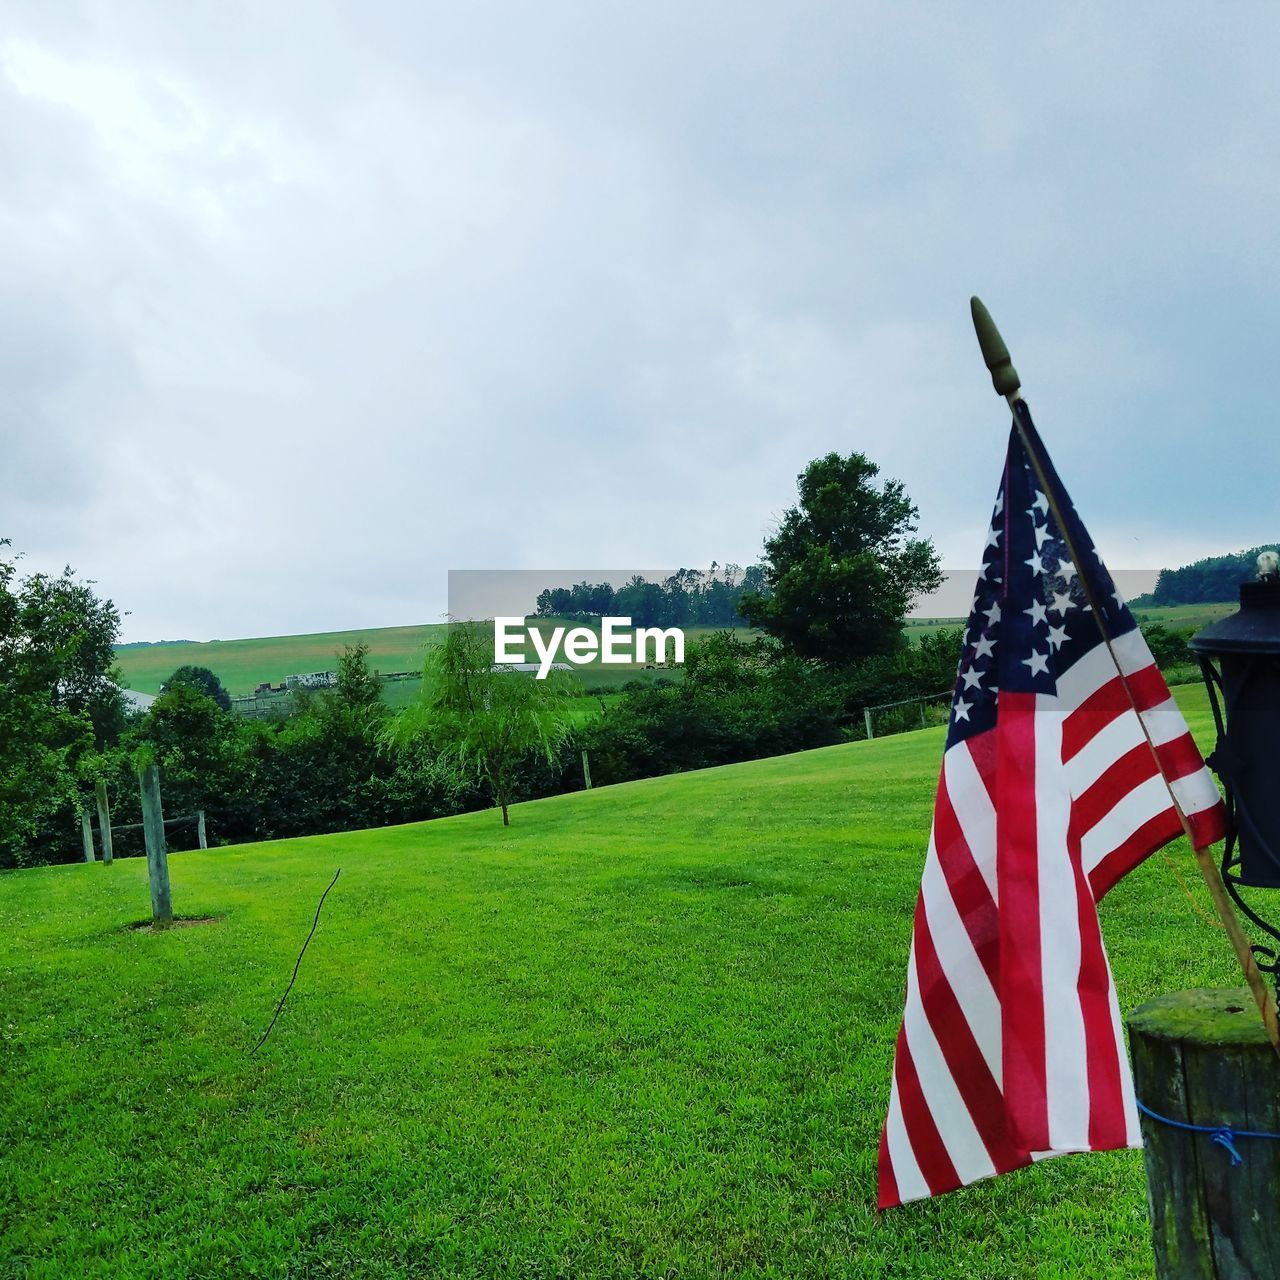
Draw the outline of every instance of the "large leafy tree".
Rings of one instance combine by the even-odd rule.
[[[170,816],[185,815],[195,808],[214,808],[234,791],[241,724],[193,682],[171,679],[130,737],[138,745],[146,744],[162,771],[165,793],[165,807]]]
[[[208,667],[188,664],[180,667],[161,685],[161,695],[165,694],[181,686],[190,688],[212,700],[224,711],[231,711],[231,697],[218,676]]]
[[[460,780],[474,779],[483,783],[509,826],[509,807],[519,770],[539,755],[551,763],[573,727],[572,701],[578,682],[568,673],[552,671],[545,680],[493,666],[493,640],[490,628],[470,623],[452,623],[445,642],[429,652],[419,699],[391,722],[386,737],[393,745],[408,746],[428,742],[457,773]]]
[[[744,595],[739,608],[745,618],[801,656],[839,665],[892,651],[902,644],[902,623],[914,599],[941,585],[942,575],[932,541],[915,536],[918,514],[900,481],[889,479],[877,485],[878,467],[860,452],[844,456],[831,453],[812,462],[798,478],[799,503],[786,511],[775,532],[765,541],[765,591]]]
[[[1238,598],[1240,584],[1254,580],[1258,573],[1257,560],[1259,553],[1277,547],[1277,542],[1232,554],[1205,558],[1176,569],[1167,568],[1161,569],[1153,592],[1148,602],[1157,605],[1171,605],[1184,603],[1235,602]]]
[[[86,754],[115,740],[124,721],[122,693],[112,674],[113,646],[119,631],[120,616],[111,601],[97,598],[89,583],[77,581],[69,567],[57,576],[38,574],[20,580],[15,558],[5,552],[9,540],[0,540],[0,865],[22,865],[30,860],[30,848],[54,814],[75,801],[75,768]]]

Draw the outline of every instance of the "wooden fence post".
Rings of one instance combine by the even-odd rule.
[[[589,762],[588,752],[584,749],[581,754],[585,789],[592,789],[592,783]]]
[[[208,849],[207,841],[205,811],[202,809],[197,809],[197,826],[198,844],[200,849]]]
[[[866,732],[866,736],[869,741],[873,738],[872,714],[870,708],[865,708],[864,713]]]
[[[99,824],[104,864],[113,864],[113,845],[110,810],[105,781],[99,779],[95,784],[95,795]]]
[[[1233,1136],[1247,1131],[1280,1135],[1280,1064],[1248,989],[1196,990],[1167,994],[1141,1006],[1127,1018],[1138,1100],[1164,1120],[1141,1116],[1156,1269],[1158,1280],[1221,1280],[1274,1275],[1280,1252],[1280,1216],[1276,1213],[1280,1181],[1280,1140]],[[1204,1132],[1177,1127],[1190,1124]]]
[[[87,809],[81,808],[80,812],[81,828],[83,847],[83,858],[86,863],[95,862],[94,846],[91,819]]]
[[[165,832],[162,808],[158,766],[150,763],[139,772],[141,801],[154,925],[161,928],[168,927],[172,921],[172,912]]]

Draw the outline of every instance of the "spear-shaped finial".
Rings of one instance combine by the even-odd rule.
[[[1006,345],[988,310],[978,297],[974,296],[971,300],[971,312],[974,326],[985,363],[992,376],[995,392],[1006,397],[1011,396],[1019,390],[1021,383]]]

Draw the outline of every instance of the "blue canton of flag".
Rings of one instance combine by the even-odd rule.
[[[1057,505],[1086,564],[1078,566],[1071,561],[1066,541],[1025,450],[1014,430],[986,541],[954,697],[947,746],[994,727],[999,689],[1028,693],[1054,693],[1058,674],[1069,669],[1079,657],[1103,641],[1090,598],[1101,608],[1107,630],[1113,640],[1136,629],[1136,624],[1063,490]]]

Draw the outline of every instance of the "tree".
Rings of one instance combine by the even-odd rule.
[[[336,685],[332,697],[350,708],[366,708],[376,706],[381,701],[381,690],[377,676],[368,668],[367,657],[370,649],[367,643],[361,642],[354,645],[345,645],[341,653],[337,655],[338,668]]]
[[[1155,587],[1147,603],[1157,605],[1172,605],[1184,603],[1234,602],[1238,599],[1240,584],[1256,579],[1257,571],[1257,557],[1260,552],[1274,548],[1278,544],[1272,543],[1232,554],[1205,558],[1177,569],[1165,568],[1160,571]]]
[[[740,632],[720,631],[689,647],[682,682],[666,686],[626,685],[621,695],[584,729],[584,745],[590,749],[593,775],[606,782],[617,782],[825,746],[841,740],[844,709],[839,673],[791,653],[769,637],[747,637]]]
[[[545,589],[536,598],[537,617],[565,616],[582,617],[626,616],[637,626],[735,626],[742,621],[736,606],[742,593],[760,584],[750,576],[760,571],[757,565],[748,570],[744,581],[740,565],[727,564],[717,577],[718,564],[713,561],[708,572],[683,568],[660,582],[648,582],[642,575],[634,575],[617,591],[608,583],[591,584],[582,582],[569,589]]]
[[[18,579],[16,560],[2,554],[9,540],[0,538],[0,865],[23,865],[32,859],[31,848],[55,814],[76,802],[75,768],[81,759],[96,746],[106,746],[118,736],[124,717],[122,693],[113,676],[113,646],[119,631],[119,615],[111,601],[97,598],[89,583],[77,582],[69,566],[57,577],[38,573],[24,580]]]
[[[860,452],[844,456],[831,453],[810,463],[798,478],[799,504],[786,511],[775,533],[765,541],[764,591],[745,594],[738,608],[748,621],[776,638],[798,655],[837,665],[892,651],[902,645],[902,624],[914,598],[941,585],[942,575],[932,541],[914,537],[918,512],[898,480],[885,480],[879,488],[873,483],[880,469]]]
[[[1195,656],[1188,644],[1186,634],[1171,630],[1159,623],[1146,623],[1141,626],[1142,633],[1156,663],[1162,670],[1183,665],[1188,665],[1194,662]]]
[[[213,808],[235,791],[236,753],[240,718],[231,716],[193,681],[169,679],[164,692],[151,704],[143,721],[127,737],[135,747],[147,746],[150,757],[162,768],[165,786],[166,806],[172,817],[200,808]]]
[[[552,764],[573,723],[571,702],[577,683],[568,673],[552,671],[545,680],[494,667],[492,637],[489,629],[478,624],[452,623],[445,642],[428,653],[420,697],[389,724],[386,741],[402,747],[428,740],[461,777],[482,781],[502,813],[503,825],[510,825],[508,810],[520,768],[538,754]]]
[[[231,697],[218,676],[208,667],[187,664],[177,668],[162,685],[160,691],[162,695],[181,685],[189,687],[211,699],[224,711],[231,711]]]

